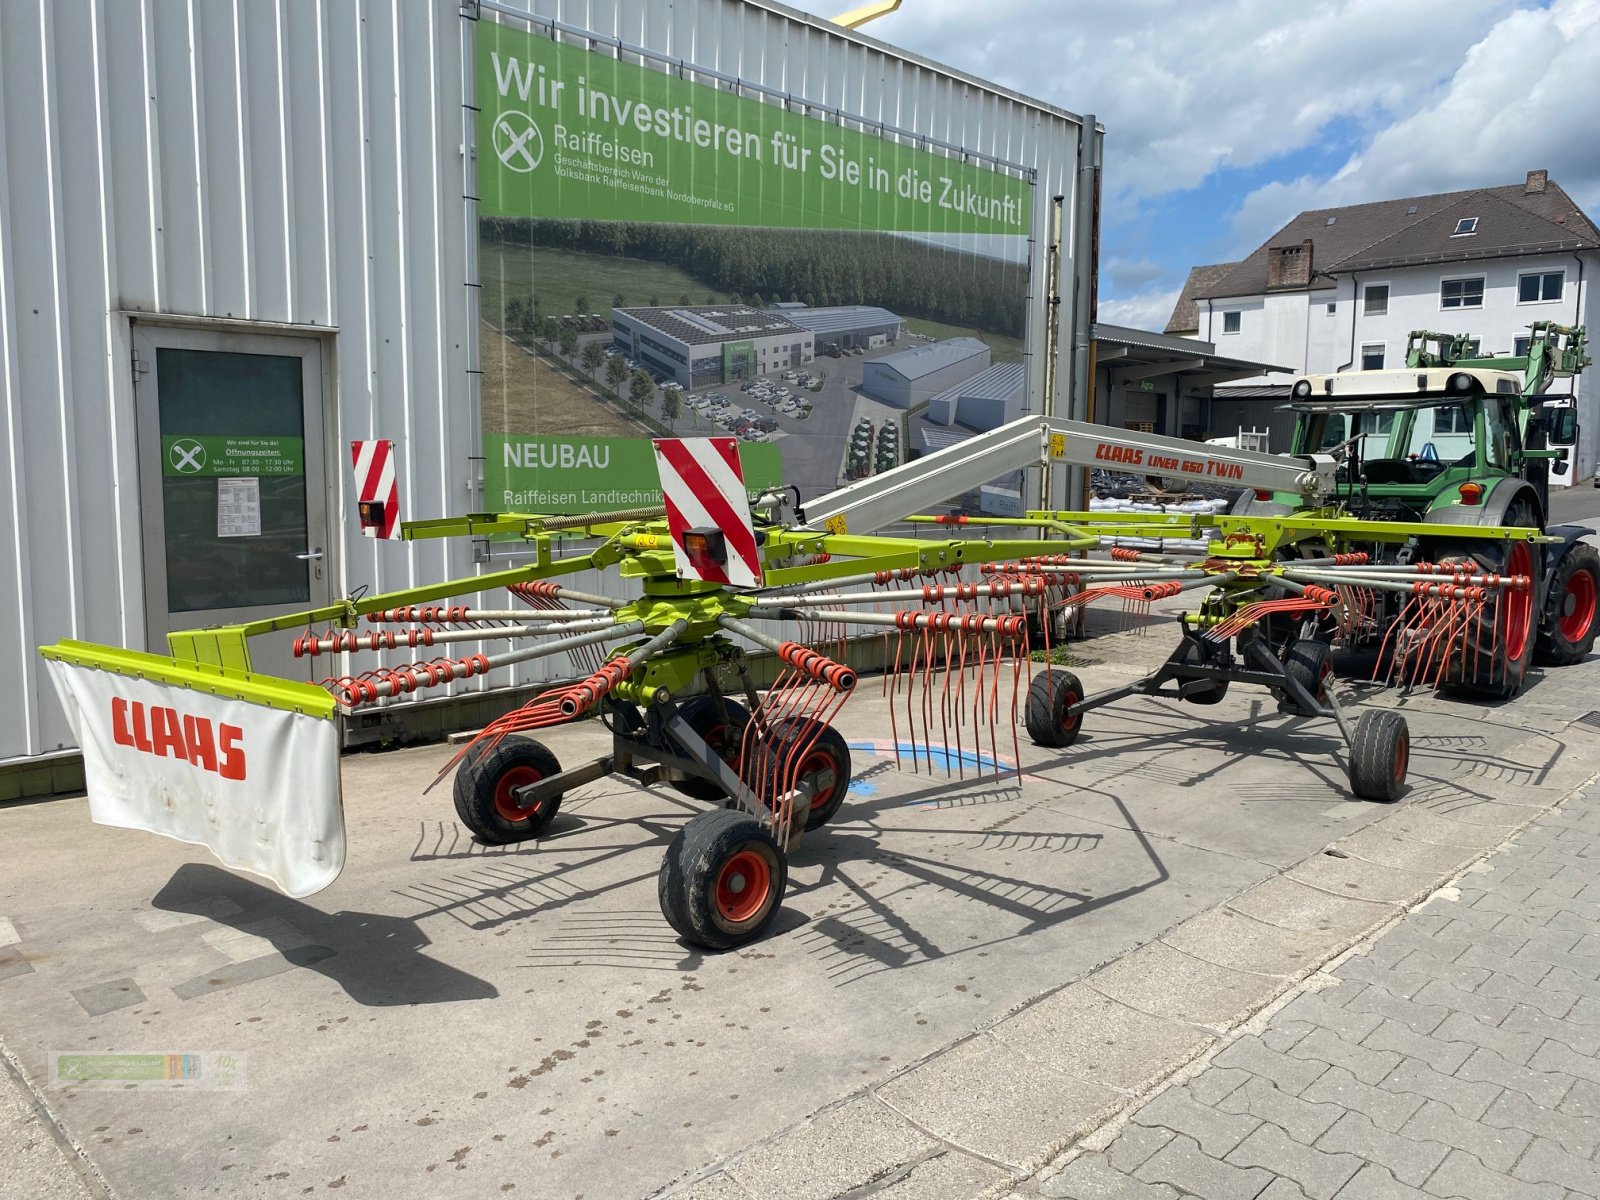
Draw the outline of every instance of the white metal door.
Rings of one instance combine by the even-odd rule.
[[[149,649],[164,653],[168,631],[243,622],[327,604],[330,598],[328,498],[324,434],[322,348],[317,338],[136,326],[133,334]],[[295,630],[250,640],[253,669],[290,678],[308,678],[309,667],[294,660],[290,648]]]

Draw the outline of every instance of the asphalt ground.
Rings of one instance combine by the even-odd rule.
[[[769,938],[728,955],[704,954],[677,941],[658,913],[654,886],[664,845],[697,807],[670,790],[610,779],[575,791],[541,842],[496,850],[474,844],[454,820],[446,788],[423,790],[451,752],[434,746],[344,760],[350,863],[335,886],[296,902],[177,843],[89,824],[81,798],[0,809],[7,865],[0,891],[0,1038],[26,1083],[6,1133],[82,1150],[92,1186],[120,1196],[243,1195],[638,1197],[676,1189],[695,1196],[975,1195],[1020,1181],[1286,987],[1591,779],[1600,736],[1586,721],[1600,673],[1593,660],[1536,676],[1515,702],[1483,706],[1344,683],[1344,699],[1403,710],[1414,738],[1409,791],[1395,807],[1352,799],[1332,725],[1280,715],[1267,693],[1238,688],[1214,708],[1134,698],[1088,715],[1080,741],[1063,753],[1010,742],[1008,724],[982,750],[1006,765],[1020,752],[1021,774],[979,781],[911,767],[905,720],[869,678],[843,713],[858,780],[838,818],[795,851],[785,905]],[[50,1055],[73,1051],[227,1055],[238,1068],[230,1089],[89,1088],[51,1083]],[[1166,655],[1172,641],[1159,617],[1141,631],[1107,632],[1074,648],[1090,694],[1132,679]],[[603,730],[590,723],[551,731],[547,742],[569,764],[604,750]]]

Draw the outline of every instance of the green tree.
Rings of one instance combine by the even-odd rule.
[[[539,337],[549,345],[556,343],[562,331],[562,327],[554,317],[546,316],[539,323]]]
[[[570,361],[576,349],[578,342],[578,336],[575,330],[565,328],[561,328],[558,337],[559,346],[562,354]]]
[[[653,294],[649,298],[648,302],[650,307],[660,307],[660,302],[659,297]]]
[[[682,414],[682,405],[679,392],[674,389],[662,392],[661,401],[661,411],[663,419],[669,422],[676,420]]]
[[[624,358],[621,354],[614,355],[607,361],[605,375],[608,384],[614,392],[628,375],[628,370]]]
[[[767,303],[761,292],[757,291],[752,298],[751,303],[754,307],[763,308],[767,306]]]
[[[598,341],[589,341],[584,347],[581,358],[582,364],[586,370],[592,374],[604,361],[604,353]]]
[[[523,305],[520,300],[512,299],[505,305],[502,324],[504,329],[520,329],[522,324]]]
[[[533,334],[538,326],[538,317],[535,308],[531,306],[524,306],[520,318],[519,329],[525,334]]]
[[[619,308],[626,307],[625,299],[622,293],[617,293],[612,298],[611,304],[613,308]]]
[[[574,299],[575,311],[578,314],[587,314],[589,311],[589,302],[587,296],[580,295]]]
[[[679,299],[679,305],[686,307],[690,306],[691,302],[689,295],[686,293],[681,293]]]
[[[730,298],[730,303],[737,305],[743,303],[742,297],[740,293],[734,292]]]
[[[704,302],[707,306],[711,306],[717,304],[714,295],[708,294]]]
[[[641,407],[645,406],[653,396],[655,389],[655,382],[648,373],[642,370],[634,371],[630,385],[630,397],[635,404]]]

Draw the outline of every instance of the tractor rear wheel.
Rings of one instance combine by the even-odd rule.
[[[1082,713],[1070,713],[1070,708],[1084,699],[1083,687],[1077,676],[1063,669],[1051,668],[1034,676],[1030,685],[1024,713],[1025,726],[1032,742],[1042,746],[1060,748],[1070,745],[1081,731]]]
[[[1314,698],[1319,706],[1326,706],[1327,691],[1333,676],[1330,644],[1322,640],[1301,638],[1291,643],[1283,661],[1286,674]],[[1283,695],[1281,710],[1314,717],[1315,712],[1306,709],[1286,691]]]
[[[530,806],[523,805],[516,796],[517,789],[561,773],[561,767],[555,755],[539,741],[514,735],[505,737],[490,749],[467,755],[458,767],[453,784],[454,805],[461,821],[482,843],[507,844],[537,836],[555,818],[562,798],[560,794],[543,799]]]
[[[1492,543],[1449,543],[1438,549],[1436,563],[1472,574],[1494,574],[1526,577],[1530,582],[1524,591],[1503,590],[1468,622],[1453,646],[1444,651],[1448,656],[1443,677],[1445,686],[1462,693],[1496,699],[1512,698],[1521,690],[1536,644],[1533,604],[1537,581],[1534,557],[1529,542],[1519,540],[1508,545]]]
[[[1357,721],[1349,751],[1349,774],[1352,791],[1360,798],[1387,803],[1396,801],[1404,789],[1409,759],[1409,731],[1405,720],[1400,714],[1390,711],[1369,710],[1362,713]]]
[[[1592,649],[1600,626],[1597,622],[1597,600],[1600,596],[1600,553],[1591,544],[1579,543],[1572,546],[1557,568],[1550,582],[1535,647],[1535,661],[1549,665],[1570,665],[1581,661]]]
[[[710,696],[694,696],[679,706],[679,714],[713,751],[723,759],[737,773],[740,769],[741,747],[750,716],[745,706],[731,699],[723,698],[720,707],[717,698]],[[679,792],[698,800],[719,801],[729,794],[722,785],[711,780],[693,776],[671,781]]]
[[[812,795],[804,823],[805,832],[823,825],[835,815],[845,799],[851,780],[851,759],[849,749],[842,735],[831,725],[818,728],[814,721],[801,717],[789,717],[774,722],[752,756],[753,762],[747,779],[752,789],[760,796],[772,793],[792,781],[795,787],[810,783]],[[797,761],[791,761],[803,746]]]
[[[714,950],[730,949],[758,939],[778,910],[786,883],[786,860],[771,832],[752,816],[736,810],[718,809],[698,814],[680,830],[667,848],[658,877],[658,898],[662,913],[676,932],[691,944]]]

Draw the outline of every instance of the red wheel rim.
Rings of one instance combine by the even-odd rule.
[[[1072,706],[1081,702],[1081,698],[1076,692],[1068,691],[1064,697],[1059,726],[1063,732],[1073,732],[1079,725],[1082,713],[1071,713]]]
[[[1408,736],[1403,735],[1398,741],[1395,753],[1393,772],[1394,779],[1398,782],[1403,781],[1407,770],[1409,755],[1409,741]]]
[[[509,823],[519,823],[530,819],[536,815],[541,805],[537,803],[528,808],[519,804],[515,795],[516,790],[536,782],[543,778],[542,773],[532,766],[520,765],[510,767],[502,773],[496,782],[494,794],[494,807],[498,816]]]
[[[798,775],[798,781],[810,780],[827,772],[832,772],[834,779],[826,788],[818,788],[813,794],[809,810],[813,812],[825,807],[832,799],[839,785],[839,772],[832,755],[820,748],[814,750],[803,759]]]
[[[1597,604],[1597,591],[1594,577],[1586,570],[1581,568],[1572,572],[1566,580],[1558,624],[1559,631],[1568,642],[1580,642],[1586,637],[1594,621]]]
[[[772,884],[772,872],[766,858],[756,850],[743,849],[730,856],[718,873],[714,890],[715,902],[719,915],[729,923],[740,924],[748,921],[760,913],[768,900]]]
[[[1504,592],[1502,601],[1507,607],[1505,621],[1506,652],[1509,663],[1519,663],[1526,649],[1531,623],[1532,601],[1532,555],[1527,543],[1519,542],[1512,547],[1507,559],[1506,575],[1527,577],[1528,587],[1521,591]]]

